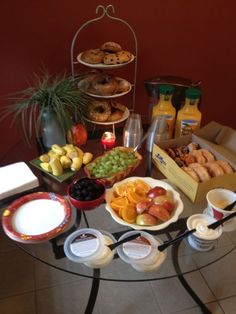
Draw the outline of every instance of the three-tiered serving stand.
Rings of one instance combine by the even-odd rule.
[[[128,93],[132,93],[132,108],[128,109],[124,112],[123,116],[120,120],[109,122],[100,122],[87,120],[95,125],[99,124],[102,125],[112,125],[113,132],[115,135],[115,124],[125,121],[129,116],[130,110],[134,111],[135,107],[135,91],[137,71],[137,57],[138,53],[137,38],[135,33],[132,27],[124,20],[111,15],[115,13],[114,7],[113,5],[109,5],[106,7],[99,5],[96,8],[96,15],[101,11],[101,15],[93,19],[89,20],[80,26],[76,32],[73,38],[71,46],[71,69],[72,77],[76,77],[77,74],[75,70],[75,66],[79,63],[94,69],[102,69],[102,70],[119,68],[133,62],[134,65],[133,82],[131,82],[131,88],[126,92],[109,96],[103,96],[95,95],[88,93],[91,96],[97,98],[107,98],[105,99],[115,98],[123,96]],[[132,35],[135,47],[135,53],[131,61],[126,63],[114,65],[96,64],[88,64],[79,59],[80,54],[77,59],[77,56],[75,52],[75,47],[81,31],[90,25],[104,18],[106,17],[119,23],[123,24],[128,28]]]

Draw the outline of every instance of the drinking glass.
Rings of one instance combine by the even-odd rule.
[[[133,147],[133,148],[138,145],[138,144],[141,140],[143,133],[142,123],[140,114],[132,113],[131,114],[126,122],[123,133],[123,146],[128,147]]]

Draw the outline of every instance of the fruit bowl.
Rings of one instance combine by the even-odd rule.
[[[98,179],[84,178],[79,178],[81,179],[76,179],[68,186],[67,190],[67,194],[72,205],[74,205],[77,209],[85,211],[87,210],[91,210],[97,207],[104,201],[105,195],[105,187],[103,183],[99,180]]]
[[[184,208],[183,203],[178,192],[173,189],[171,185],[161,180],[157,180],[149,177],[130,177],[117,183],[111,188],[106,190],[105,196],[106,204],[106,209],[117,223],[130,227],[136,230],[160,230],[165,228],[172,223],[177,221]],[[172,198],[174,206],[168,213],[168,219],[164,218],[165,222],[160,219],[149,217],[153,215],[153,208],[149,207],[149,212],[142,212],[133,217],[134,214],[134,206],[138,206],[137,204],[139,200],[145,202],[154,201],[146,196],[152,194],[155,187],[159,187],[157,193],[161,193],[155,199],[155,200],[163,198],[162,193],[165,189],[167,198]],[[147,190],[144,195],[139,197],[136,192],[127,192],[132,188],[133,190],[134,183],[142,181],[141,185],[150,187],[150,190]],[[116,199],[116,208],[114,205],[114,199]],[[153,207],[157,207],[160,205],[156,205]],[[165,209],[162,213],[166,213]],[[123,194],[125,196],[119,196]],[[137,196],[138,200],[135,199]],[[137,212],[137,207],[135,209]]]
[[[98,179],[103,182],[106,187],[111,187],[115,183],[122,180],[135,170],[138,166],[142,160],[142,156],[137,152],[133,150],[133,148],[124,147],[116,147],[102,155],[98,157],[84,167],[84,171],[89,178],[94,178]],[[109,172],[109,167],[107,172],[100,172],[94,173],[94,169],[102,164],[102,168],[105,168],[108,163],[111,163],[111,167],[117,167],[117,171],[113,172]],[[113,163],[117,158],[117,165]],[[120,166],[123,162],[124,164],[121,170]]]

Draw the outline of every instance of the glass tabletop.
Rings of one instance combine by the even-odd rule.
[[[184,239],[169,247],[165,250],[166,258],[164,262],[159,269],[149,272],[138,271],[115,255],[111,263],[104,268],[96,269],[91,268],[81,263],[76,263],[69,260],[64,254],[63,245],[66,238],[74,231],[83,228],[92,228],[109,232],[117,239],[124,233],[132,229],[121,225],[114,221],[110,214],[105,208],[105,203],[93,210],[81,212],[72,206],[72,217],[71,222],[65,231],[56,238],[46,242],[33,244],[26,244],[15,242],[18,247],[41,262],[66,272],[78,275],[84,277],[94,278],[98,277],[103,280],[128,282],[139,281],[160,280],[174,277],[180,274],[185,274],[196,271],[213,263],[225,256],[235,249],[235,242],[231,241],[225,232],[215,243],[215,248],[207,252],[200,252],[193,249],[189,244],[188,239]],[[149,232],[156,238],[160,238],[163,241],[170,240],[186,230],[186,219],[193,214],[202,213],[206,206],[206,201],[201,203],[193,204],[182,192],[172,185],[173,187],[180,195],[184,205],[184,209],[177,222],[173,223],[163,230],[153,231]],[[38,177],[41,184],[39,188],[40,191],[50,191],[66,196],[66,189],[72,178],[62,183],[56,181],[35,168],[31,166],[31,168]],[[130,176],[138,176],[142,177],[146,176],[159,179],[166,180],[151,163],[151,155],[146,152],[145,147],[143,147],[140,152],[144,158],[139,166]],[[103,154],[99,139],[89,140],[84,150],[93,152],[95,156]],[[32,150],[25,148],[23,155],[22,150],[20,158],[27,162],[31,159]],[[76,176],[81,177],[86,176],[82,168]],[[1,200],[0,208],[6,208],[7,203]],[[9,157],[8,162],[16,161]],[[16,159],[13,149],[12,155]]]

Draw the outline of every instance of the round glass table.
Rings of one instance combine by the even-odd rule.
[[[224,235],[217,240],[213,250],[206,252],[200,252],[193,249],[189,244],[187,239],[177,242],[166,249],[167,258],[159,270],[151,272],[139,272],[123,261],[116,254],[113,260],[108,266],[99,269],[95,269],[88,267],[83,264],[70,261],[65,255],[63,245],[66,238],[74,231],[81,228],[91,228],[108,231],[117,239],[131,229],[115,222],[105,207],[105,202],[98,207],[90,211],[79,211],[72,206],[72,218],[70,224],[65,231],[49,241],[35,244],[27,244],[16,242],[15,243],[19,248],[39,261],[51,267],[76,275],[92,279],[92,286],[85,313],[92,313],[96,300],[100,280],[111,281],[134,282],[139,282],[161,280],[177,277],[191,296],[200,307],[203,313],[210,313],[210,312],[194,291],[194,287],[190,287],[184,276],[189,273],[194,272],[210,265],[223,258],[236,248],[234,244],[224,246]],[[179,192],[184,205],[184,209],[177,222],[173,223],[163,230],[153,231],[149,232],[155,237],[159,237],[162,241],[167,241],[172,239],[186,230],[186,220],[190,215],[203,212],[206,207],[206,201],[195,204],[190,201],[183,193],[174,186],[172,187]],[[40,186],[35,190],[54,192],[66,197],[66,189],[72,178],[61,183],[34,167],[30,166],[32,170],[40,180]],[[1,162],[2,165],[22,160],[27,163],[38,155],[37,148],[28,148],[20,144],[10,149]],[[145,151],[145,146],[139,151],[143,157],[141,164],[130,176],[149,177],[166,180],[152,164],[151,155]],[[84,150],[92,152],[96,156],[102,153],[101,145],[99,140],[89,140]],[[5,208],[13,200],[20,196],[17,195],[10,198],[0,201],[0,208]],[[82,168],[75,176],[80,177],[86,176]],[[29,191],[24,194],[30,193]]]

